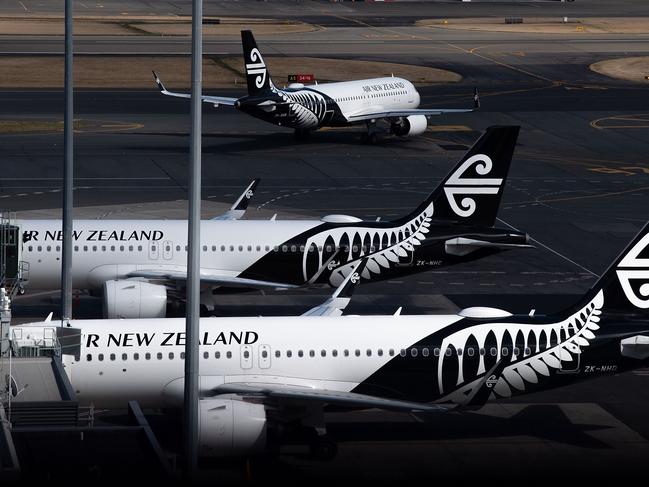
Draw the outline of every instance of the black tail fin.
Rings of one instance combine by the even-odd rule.
[[[271,78],[262,56],[258,48],[251,30],[243,30],[241,33],[245,66],[248,94],[252,96],[257,95],[268,90],[273,86]]]
[[[459,223],[493,227],[499,207],[520,127],[516,126],[491,126],[484,133],[442,182],[418,208],[407,216],[398,220],[399,224],[415,218],[431,206],[432,218],[454,221]]]
[[[639,313],[649,313],[649,223],[647,223],[620,255],[615,259],[611,265],[595,284],[585,298],[590,299],[599,292],[603,290],[605,309],[614,310],[632,314]]]

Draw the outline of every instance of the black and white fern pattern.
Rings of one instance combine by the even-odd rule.
[[[336,228],[316,234],[307,240],[303,259],[303,269],[305,281],[309,279],[307,261],[310,252],[318,252],[318,269],[328,260],[324,257],[327,247],[334,248],[347,247],[346,251],[342,249],[336,260],[342,263],[331,275],[329,280],[331,285],[335,287],[339,285],[355,267],[361,257],[368,256],[367,264],[362,274],[362,278],[369,279],[373,273],[377,275],[385,270],[399,263],[401,258],[411,258],[417,246],[421,245],[429,231],[430,223],[434,211],[432,203],[415,218],[400,226],[391,228],[349,227]]]
[[[556,371],[562,368],[562,363],[573,362],[584,347],[588,347],[598,328],[604,302],[604,294],[602,290],[587,305],[564,321],[549,324],[485,323],[463,329],[446,337],[442,342],[438,364],[438,384],[440,392],[447,395],[440,400],[462,403],[475,387],[479,387],[486,373],[484,356],[480,355],[477,373],[468,378],[464,376],[463,363],[468,342],[477,343],[480,348],[484,348],[487,335],[492,332],[495,336],[496,342],[493,347],[497,353],[496,362],[504,359],[507,363],[492,390],[490,398],[509,397],[513,392],[525,390],[528,384],[536,384]],[[443,390],[443,369],[449,348],[459,361],[456,389],[449,393]],[[515,342],[518,347],[518,356],[510,348],[507,356],[502,355],[502,345],[507,333],[511,341],[522,335],[524,343],[520,344]],[[461,356],[456,352],[460,349],[464,350]],[[492,351],[486,348],[485,355]]]

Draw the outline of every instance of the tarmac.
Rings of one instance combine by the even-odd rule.
[[[339,212],[369,219],[391,219],[411,210],[425,197],[487,126],[512,123],[522,127],[500,212],[499,225],[528,231],[536,248],[508,252],[468,265],[360,286],[348,310],[352,313],[389,313],[404,305],[404,313],[444,312],[475,304],[503,307],[525,314],[531,307],[547,313],[560,309],[590,288],[622,248],[649,219],[649,106],[644,85],[607,78],[587,69],[592,62],[624,55],[647,55],[649,35],[614,34],[565,36],[429,30],[410,26],[418,18],[493,15],[558,15],[627,16],[649,15],[645,2],[579,0],[570,3],[554,2],[388,3],[269,2],[258,5],[266,16],[290,16],[326,27],[308,35],[268,37],[259,46],[271,55],[314,55],[430,65],[461,73],[462,83],[421,88],[422,107],[471,106],[474,85],[481,91],[481,111],[432,119],[425,135],[406,139],[387,137],[376,147],[360,144],[361,128],[317,131],[306,141],[296,142],[291,131],[260,122],[227,107],[203,107],[203,195],[205,217],[225,210],[253,176],[262,180],[245,218],[311,218]],[[301,451],[287,449],[277,458],[253,461],[248,474],[239,462],[209,465],[230,480],[284,478],[320,483],[346,479],[369,481],[505,479],[535,483],[567,479],[629,478],[642,471],[649,451],[649,427],[645,417],[649,400],[649,372],[642,370],[493,404],[478,412],[425,418],[373,411],[328,414],[329,432],[341,443],[338,457],[330,463],[307,461]],[[91,218],[183,217],[187,192],[189,104],[160,96],[152,82],[151,90],[80,90],[75,96],[76,116],[85,123],[75,138],[75,200],[79,215]],[[62,133],[56,133],[0,134],[4,170],[0,182],[0,206],[18,212],[21,217],[57,217],[61,203]],[[304,293],[224,295],[217,315],[299,313],[321,302],[329,291],[316,290]],[[63,100],[60,90],[7,90],[0,93],[0,120],[62,120]],[[78,50],[95,56],[104,53],[186,53],[190,47],[187,39],[79,38]],[[143,2],[101,1],[101,13],[188,13],[189,1]],[[6,37],[0,46],[1,55],[62,52],[62,39]],[[43,317],[58,306],[54,291],[16,298],[14,314],[20,321]],[[206,53],[215,57],[241,53],[238,39],[206,39]],[[20,12],[21,4],[37,13],[56,12],[55,3],[21,1],[0,5],[0,14]],[[152,423],[172,452],[179,432],[168,418],[154,415]],[[207,2],[205,14],[245,15],[243,2]],[[78,316],[97,316],[99,299],[82,295],[75,303]],[[210,93],[237,96],[244,91],[205,89]],[[100,11],[96,4],[87,4],[88,14]]]

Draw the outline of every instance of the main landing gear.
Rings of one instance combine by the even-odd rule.
[[[371,120],[367,122],[367,132],[361,135],[361,142],[367,144],[374,145],[380,142],[381,138],[381,130],[377,126],[376,120]]]

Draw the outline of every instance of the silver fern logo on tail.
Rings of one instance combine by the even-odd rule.
[[[267,69],[260,52],[256,47],[250,50],[250,61],[252,62],[246,64],[246,70],[249,75],[256,75],[255,84],[257,88],[261,88],[265,85],[267,73]]]
[[[465,161],[450,177],[445,184],[444,189],[448,202],[452,209],[458,216],[466,218],[473,215],[477,207],[475,199],[470,197],[463,197],[459,203],[456,198],[459,196],[487,194],[497,194],[503,181],[503,178],[473,178],[469,177],[465,178],[463,176],[467,170],[474,166],[474,170],[478,175],[483,176],[488,175],[491,171],[493,167],[493,162],[491,158],[484,154],[476,154]]]
[[[642,309],[649,309],[649,258],[639,257],[642,253],[649,245],[649,234],[645,234],[640,240],[625,256],[620,262],[616,271],[619,281],[627,299],[635,306]],[[639,297],[632,286],[632,281],[644,281],[638,288]]]
[[[604,305],[604,292],[600,291],[589,303],[565,320],[556,323],[538,324],[500,323],[481,324],[460,330],[446,337],[442,342],[438,364],[438,384],[440,392],[447,395],[440,401],[463,403],[474,388],[479,387],[487,370],[485,363],[486,354],[496,362],[503,360],[506,364],[500,377],[489,377],[493,397],[510,397],[513,391],[524,391],[527,384],[537,384],[545,377],[549,377],[553,371],[561,370],[564,362],[576,363],[584,347],[588,347],[599,327],[600,316]],[[451,392],[444,390],[443,376],[446,359],[453,360],[457,359],[458,363],[453,365],[453,370],[457,370],[457,376]],[[469,353],[476,353],[475,348],[469,344],[476,344],[480,353],[476,370],[468,370],[464,365],[465,356]],[[514,348],[504,347],[504,342],[516,344]],[[492,346],[486,345],[490,337],[492,341]]]

